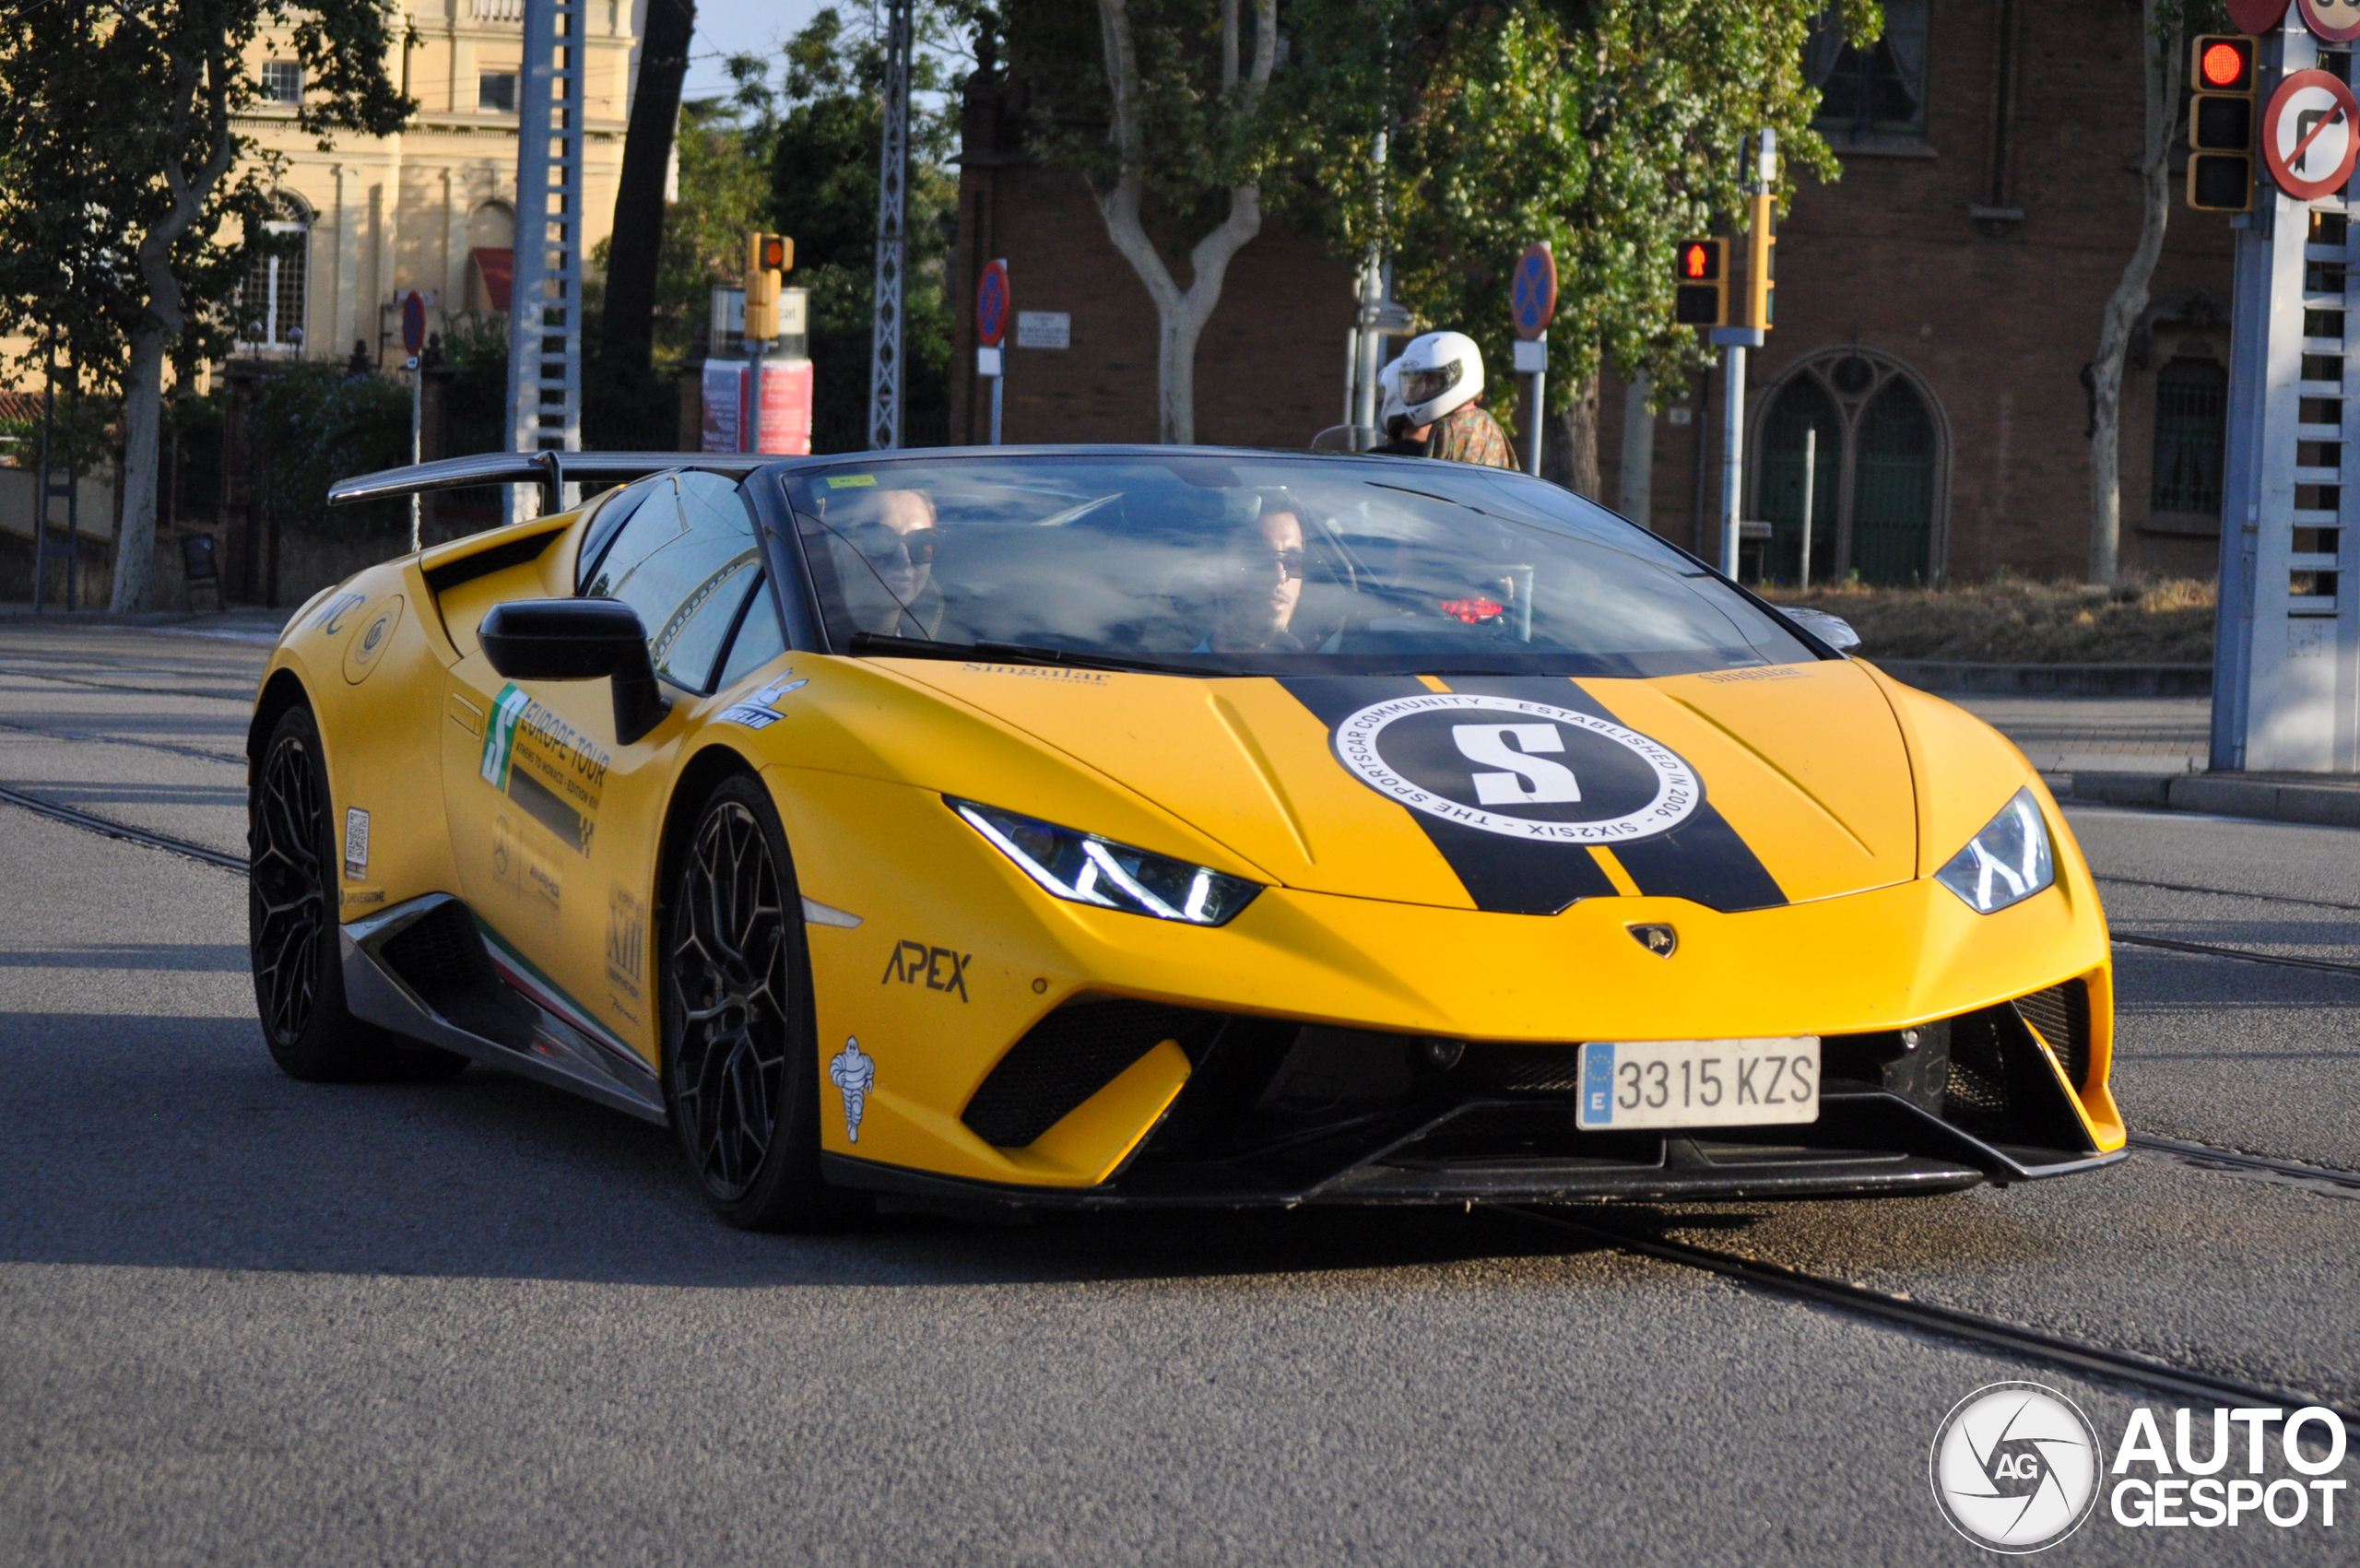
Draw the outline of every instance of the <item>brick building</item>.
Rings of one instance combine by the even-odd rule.
[[[2049,578],[2081,575],[2087,560],[2088,404],[2081,372],[2094,352],[2103,308],[2138,237],[2141,12],[2119,0],[1886,0],[1887,36],[1866,52],[1815,37],[1805,64],[1825,91],[1821,126],[1844,165],[1837,183],[1802,183],[1778,237],[1776,331],[1750,360],[1745,515],[1773,524],[1763,559],[1770,576],[1791,581],[1799,563],[1805,430],[1817,430],[1812,574],[1898,581],[2010,570]],[[968,94],[953,291],[967,298],[984,260],[1008,257],[1018,309],[1067,315],[1066,348],[1013,346],[1009,353],[1004,431],[1011,442],[1154,439],[1154,311],[1080,182],[1022,157],[1021,103],[979,82]],[[2188,213],[2178,200],[2124,382],[2122,564],[2132,572],[2210,575],[2217,549],[2231,265],[2229,230],[2220,216]],[[1316,242],[1273,223],[1239,253],[1201,344],[1196,374],[1198,440],[1294,447],[1342,417],[1352,278]],[[1718,377],[1626,431],[1624,390],[1610,380],[1600,395],[1602,498],[1684,546],[1703,542],[1718,503]],[[962,318],[951,439],[985,439],[989,414]]]

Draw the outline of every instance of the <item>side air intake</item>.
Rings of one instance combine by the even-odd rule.
[[[1049,1014],[1015,1043],[984,1080],[962,1113],[962,1121],[983,1140],[1001,1149],[1027,1147],[1166,1039],[1190,1048],[1220,1026],[1221,1015],[1190,1008],[1127,999],[1101,998],[1070,1002]]]
[[[2090,1008],[2086,982],[2078,978],[2016,999],[2013,1005],[2019,1015],[2035,1029],[2057,1055],[2070,1082],[2079,1089],[2086,1086],[2091,1056]]]

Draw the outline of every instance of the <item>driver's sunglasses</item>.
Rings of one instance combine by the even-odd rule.
[[[930,526],[902,534],[883,523],[871,522],[856,525],[844,531],[847,541],[869,561],[882,565],[895,562],[905,550],[912,566],[930,565],[935,558],[937,530]]]
[[[1266,574],[1275,564],[1282,580],[1303,581],[1305,572],[1306,551],[1297,548],[1243,554],[1233,557],[1230,567],[1237,575],[1249,577]]]

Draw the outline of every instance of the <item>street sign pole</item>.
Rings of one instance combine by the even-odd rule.
[[[2352,607],[2360,545],[2338,501],[2360,484],[2360,401],[2355,401],[2346,271],[2354,265],[2348,192],[2360,140],[2341,50],[2323,71],[2319,43],[2298,5],[2262,38],[2259,145],[2266,172],[2252,211],[2231,219],[2237,231],[2210,762],[2214,771],[2360,772],[2360,619]]]
[[[1537,477],[1540,472],[1545,404],[1544,399],[1547,361],[1547,332],[1557,301],[1558,278],[1552,247],[1545,242],[1534,242],[1521,253],[1511,278],[1511,314],[1517,339],[1514,346],[1514,370],[1528,377],[1526,470]]]
[[[422,462],[422,353],[425,333],[425,301],[415,289],[405,296],[403,303],[403,338],[412,382],[410,421],[410,459],[412,466]],[[422,496],[414,490],[409,498],[409,552],[415,554],[422,548]]]
[[[1720,570],[1733,581],[1740,576],[1743,466],[1743,430],[1748,350],[1764,344],[1768,326],[1768,267],[1771,200],[1776,175],[1776,131],[1766,126],[1755,135],[1758,147],[1746,292],[1743,324],[1714,329],[1712,341],[1725,349],[1725,388],[1722,473]]]
[[[1004,377],[1004,336],[1010,315],[1010,293],[1006,259],[995,259],[986,265],[978,282],[975,316],[978,374],[989,381],[991,387],[990,445],[1001,445]]]
[[[1801,549],[1800,568],[1800,587],[1808,590],[1810,581],[1810,561],[1815,496],[1816,424],[1807,428],[1805,434],[1801,522]]]

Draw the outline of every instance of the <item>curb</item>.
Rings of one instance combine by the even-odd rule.
[[[1881,670],[1907,685],[1928,691],[1986,694],[2107,696],[2210,696],[2213,685],[2211,665],[2173,665],[2082,664],[2021,665],[1929,660],[1870,658]]]
[[[2360,828],[2360,779],[2349,784],[2307,783],[2280,776],[2201,773],[2170,775],[2106,772],[2079,772],[2071,775],[2072,801],[2177,810],[2256,819]]]

